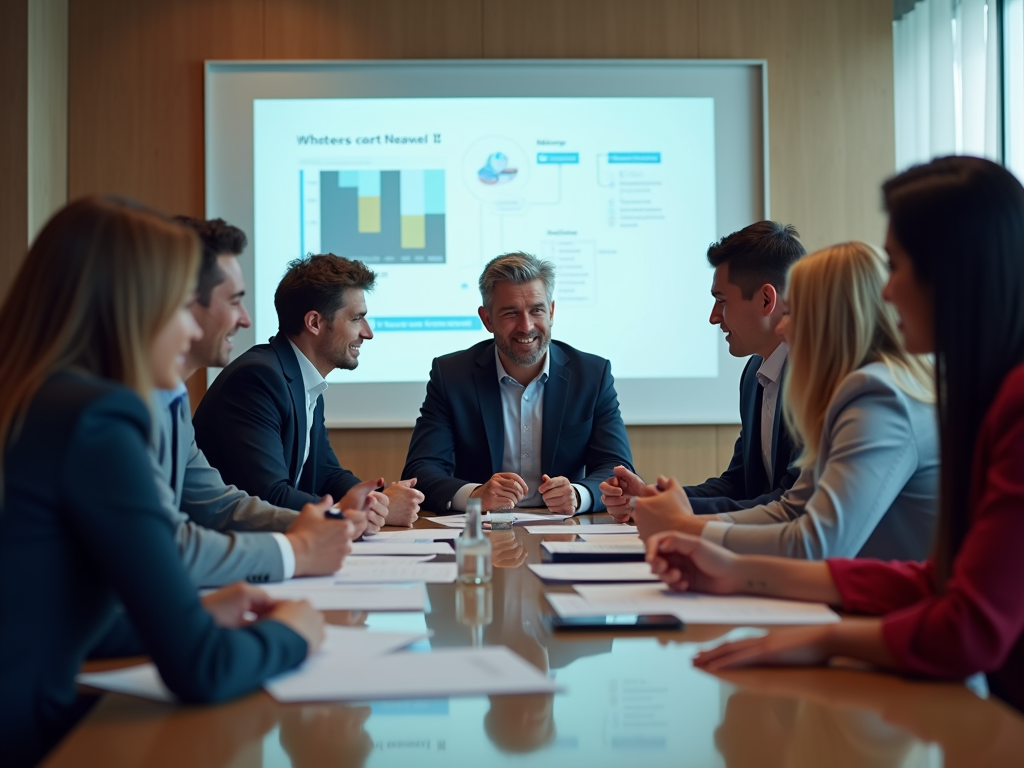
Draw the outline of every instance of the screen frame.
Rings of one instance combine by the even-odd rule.
[[[717,238],[770,215],[770,189],[767,60],[761,59],[454,59],[450,60],[350,60],[318,61],[258,60],[209,60],[204,63],[205,216],[222,217],[243,229],[251,239],[240,264],[247,285],[253,285],[254,225],[252,99],[277,98],[540,96],[709,96],[714,87],[737,88],[730,96],[752,123],[740,127],[723,125],[716,100]],[[616,383],[623,420],[627,425],[738,424],[736,393],[745,359],[732,358],[722,337],[718,346],[719,377],[711,379],[618,379]],[[329,428],[397,428],[413,426],[424,393],[427,371],[422,382],[330,384],[325,398],[325,421]],[[257,342],[251,329],[241,329],[236,336],[232,359]],[[742,166],[749,175],[750,192],[740,201],[733,177],[740,173],[734,166]],[[665,402],[667,382],[686,382],[681,396],[672,398],[670,409],[656,405]],[[511,73],[516,86],[493,86]],[[241,107],[243,125],[229,130]],[[208,369],[209,384],[221,369]],[[560,77],[548,77],[554,69]]]

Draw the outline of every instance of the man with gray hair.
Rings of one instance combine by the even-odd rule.
[[[526,253],[509,253],[489,261],[479,281],[483,305],[477,312],[492,337],[465,350],[434,359],[425,399],[411,440],[403,477],[418,477],[418,488],[425,494],[424,509],[441,514],[464,511],[469,497],[480,497],[484,511],[522,506],[539,507],[560,515],[604,510],[598,486],[617,465],[631,466],[631,450],[620,414],[609,361],[550,339],[554,312],[554,267]]]

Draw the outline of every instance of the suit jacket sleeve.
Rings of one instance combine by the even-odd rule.
[[[179,428],[180,439],[187,441],[189,446],[182,491],[181,509],[190,519],[204,527],[217,530],[254,531],[285,531],[298,515],[295,511],[274,506],[244,492],[232,485],[225,484],[219,471],[211,466],[196,442],[190,420],[186,416]]]
[[[600,512],[605,510],[605,506],[601,500],[600,483],[612,476],[616,466],[621,465],[633,472],[632,457],[627,432],[622,420],[611,370],[610,362],[604,361],[601,386],[593,418],[593,424],[590,439],[587,446],[585,460],[587,475],[581,482],[591,493],[592,501],[591,511]]]
[[[453,477],[455,462],[455,441],[453,415],[446,391],[439,361],[434,359],[424,401],[411,438],[405,466],[402,473],[402,479],[417,478],[417,488],[426,496],[422,506],[425,511],[441,514],[449,512],[451,500],[462,486],[470,482]],[[481,433],[481,450],[487,451],[486,440]]]
[[[330,443],[328,432],[324,419],[324,402],[322,394],[314,413],[314,419],[320,420],[318,424],[314,424],[311,434],[319,441],[318,452],[320,464],[318,475],[316,492],[319,496],[330,494],[337,503],[352,487],[359,483],[360,479],[347,469],[342,468]]]
[[[102,573],[124,605],[129,618],[168,687],[183,701],[201,702],[220,701],[255,689],[268,677],[293,667],[302,661],[307,651],[305,640],[281,623],[264,620],[241,630],[219,628],[201,604],[195,589],[184,569],[174,542],[174,526],[157,494],[151,459],[146,448],[143,404],[126,404],[124,392],[100,398],[80,417],[59,470],[60,487],[69,489],[61,511],[94,567]],[[111,482],[111,467],[117,467],[117,482]]]
[[[691,497],[690,502],[695,514],[709,514],[730,513],[780,501],[787,492],[794,487],[796,481],[800,474],[800,470],[794,464],[790,464],[780,484],[769,492],[757,497],[749,499],[736,499],[724,496],[698,497]],[[690,489],[703,487],[706,483],[701,486],[688,486],[683,489],[689,494]]]
[[[979,671],[994,671],[1003,666],[1024,632],[1024,606],[1019,585],[1024,584],[1024,564],[1020,544],[1024,537],[1024,475],[1021,471],[1024,451],[1024,375],[1018,374],[1015,381],[1006,382],[979,431],[972,477],[971,522],[944,590],[938,590],[931,563],[924,565],[870,561],[829,561],[829,567],[847,610],[887,614],[883,621],[883,637],[894,658],[908,671],[936,677],[961,678]],[[1003,682],[1014,686],[1019,703],[1024,689],[1018,674],[1005,673]]]
[[[737,523],[726,531],[723,543],[728,548],[739,553],[776,555],[816,560],[828,557],[856,557],[918,467],[917,442],[905,404],[891,387],[871,387],[867,389],[847,402],[838,413],[829,428],[828,455],[819,459],[820,470],[815,484],[811,471],[805,471],[794,489],[801,493],[771,504],[729,514],[722,518]],[[915,543],[905,542],[908,549]]]
[[[159,471],[156,457],[150,450],[150,457],[156,484],[156,493],[164,513],[174,526],[174,539],[184,566],[196,587],[219,587],[241,580],[257,583],[282,581],[284,574],[284,567],[279,546],[273,538],[265,533],[239,533],[218,531],[191,520],[185,512],[176,508],[174,495]],[[186,492],[188,474],[186,469]]]
[[[214,401],[205,400],[200,406],[202,417],[197,413],[196,427],[199,444],[210,455],[223,478],[240,488],[278,507],[300,510],[305,504],[318,501],[319,497],[296,490],[283,451],[282,433],[284,420],[282,414],[292,409],[291,396],[282,378],[280,387],[274,387],[277,378],[266,375],[266,368],[258,365],[244,365],[230,372],[232,379],[219,389],[220,396]],[[214,445],[221,444],[221,435],[232,435],[231,448],[219,447],[215,455],[204,447],[208,439]]]

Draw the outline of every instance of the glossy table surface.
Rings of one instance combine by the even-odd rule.
[[[719,766],[763,768],[811,766],[1024,766],[1024,717],[997,702],[980,698],[962,685],[920,682],[854,669],[748,670],[717,678],[692,667],[693,654],[725,637],[761,631],[754,628],[695,626],[676,632],[643,635],[552,633],[542,618],[551,611],[542,593],[569,588],[543,585],[524,565],[540,561],[540,537],[519,528],[491,533],[496,570],[491,586],[429,585],[428,613],[327,613],[330,623],[361,624],[381,630],[430,629],[434,635],[418,648],[505,644],[565,687],[565,693],[343,704],[280,705],[262,691],[220,706],[171,706],[114,694],[106,695],[48,758],[46,766],[168,766],[254,768],[490,766],[508,765],[612,767]],[[569,541],[576,526],[611,521],[603,514],[558,524]],[[434,527],[426,519],[416,527]]]

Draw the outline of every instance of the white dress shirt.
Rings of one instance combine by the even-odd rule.
[[[782,370],[785,364],[788,354],[788,345],[783,341],[768,358],[763,361],[756,374],[757,378],[763,389],[761,416],[761,455],[767,478],[771,481],[773,471],[772,454],[773,434],[776,414],[779,406],[780,382]]]
[[[517,506],[522,507],[545,507],[544,499],[538,490],[544,470],[541,466],[544,393],[550,370],[550,354],[546,354],[542,371],[532,382],[524,386],[506,372],[495,347],[496,372],[501,397],[504,432],[504,445],[501,472],[512,472],[520,476],[527,484],[528,494]],[[452,509],[463,511],[470,495],[480,484],[469,484],[463,485],[452,500]],[[584,485],[572,484],[579,494],[580,504],[577,513],[589,511],[592,505],[591,493]]]
[[[306,430],[302,462],[298,467],[294,481],[297,486],[310,452],[310,437],[314,414],[318,400],[329,386],[325,379],[297,346],[289,338],[289,343],[295,353],[299,366],[306,395]]]

